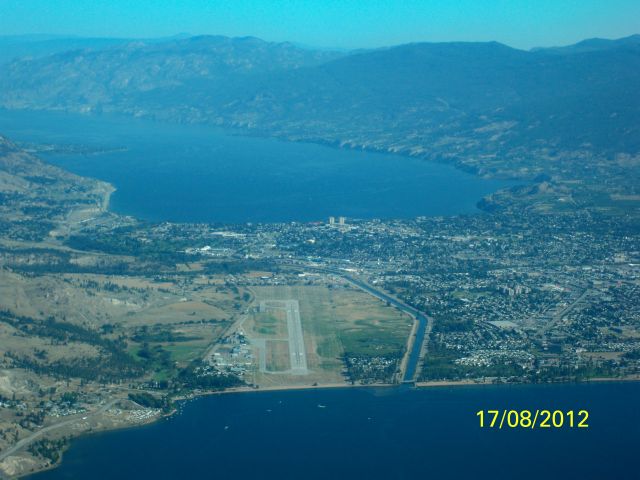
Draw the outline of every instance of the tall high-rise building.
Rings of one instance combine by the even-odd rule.
[[[340,216],[339,219],[339,224],[341,225],[345,225],[346,219],[346,217],[342,216]]]
[[[329,219],[329,225],[334,225],[335,223],[335,218],[334,216],[330,216]]]

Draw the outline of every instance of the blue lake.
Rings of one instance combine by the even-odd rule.
[[[229,394],[206,397],[187,403],[180,414],[145,427],[93,435],[73,442],[60,467],[35,476],[37,480],[85,479],[170,479],[174,478],[301,479],[540,479],[637,479],[637,449],[640,444],[640,411],[637,407],[640,390],[639,383],[601,383],[576,385],[494,386],[435,388],[416,390],[399,388],[379,389],[346,389]],[[479,409],[588,409],[588,429],[480,429],[476,413]]]
[[[0,134],[24,142],[87,145],[100,148],[123,147],[128,150],[94,155],[41,155],[44,159],[78,174],[108,181],[118,188],[111,201],[112,210],[154,221],[219,222],[276,222],[325,220],[330,215],[363,218],[411,218],[422,215],[431,216],[478,212],[475,205],[483,196],[514,183],[480,178],[446,165],[393,155],[333,148],[321,145],[286,142],[272,139],[238,136],[207,126],[179,125],[119,117],[93,117],[60,113],[0,111]]]

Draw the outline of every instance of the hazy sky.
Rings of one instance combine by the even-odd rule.
[[[640,32],[640,0],[341,0],[45,0],[0,0],[0,35],[44,33],[89,36],[145,37],[168,36],[183,32],[194,34],[251,35],[274,41],[288,40],[314,46],[337,47],[372,47],[419,41],[479,41],[496,40],[518,48],[569,44],[590,37],[616,38]]]

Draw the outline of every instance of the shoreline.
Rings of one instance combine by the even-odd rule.
[[[535,383],[531,382],[516,382],[512,383],[487,381],[461,380],[457,381],[450,380],[446,380],[419,382],[415,382],[415,388],[451,387],[472,386],[509,386],[566,385],[584,385],[592,383],[617,383],[640,382],[640,375],[633,375],[626,377],[597,377],[576,381],[567,380]]]
[[[106,181],[98,180],[105,185],[106,189],[105,194],[104,192],[102,203],[100,208],[103,213],[113,213],[109,211],[111,196],[118,190],[114,185]]]
[[[182,127],[193,127],[220,132],[236,137],[267,139],[285,143],[304,144],[315,145],[337,150],[373,153],[386,156],[417,160],[424,162],[441,164],[483,180],[496,180],[520,183],[528,183],[534,181],[530,177],[519,175],[506,175],[493,172],[480,172],[478,168],[441,156],[434,158],[424,155],[412,153],[411,149],[394,149],[393,145],[386,147],[376,147],[372,143],[358,143],[344,138],[340,139],[327,137],[290,133],[279,133],[268,127],[254,127],[247,125],[238,125],[228,121],[219,122],[215,120],[205,119],[184,121],[159,118],[155,113],[149,113],[139,116],[126,111],[114,109],[98,113],[74,108],[61,110],[53,109],[13,108],[2,107],[0,113],[4,110],[11,113],[20,112],[41,113],[59,115],[71,115],[83,118],[105,119],[108,121],[129,120]],[[476,211],[485,213],[484,210],[476,206]]]
[[[596,377],[579,381],[564,381],[535,383],[529,382],[516,382],[512,383],[487,381],[465,380],[440,380],[416,382],[412,385],[397,383],[383,383],[361,384],[338,383],[311,385],[271,386],[260,388],[248,387],[233,387],[225,390],[194,393],[192,396],[185,396],[175,397],[175,401],[186,401],[216,395],[239,394],[266,392],[277,392],[313,390],[352,389],[374,389],[379,388],[386,389],[401,388],[418,390],[423,389],[451,387],[484,386],[517,386],[568,385],[584,385],[592,383],[619,383],[640,382],[640,374],[635,376],[611,378],[605,377]],[[160,417],[167,417],[173,415],[173,411]]]
[[[379,383],[375,384],[358,384],[338,383],[311,385],[272,386],[261,388],[247,387],[235,387],[218,391],[199,392],[192,395],[180,396],[172,400],[184,403],[217,395],[241,394],[265,392],[276,392],[345,389],[385,389],[424,390],[438,388],[465,387],[483,387],[487,386],[508,387],[542,386],[586,385],[591,383],[595,384],[640,382],[640,374],[635,376],[615,378],[598,377],[580,381],[568,381],[537,383],[527,383],[523,382],[511,383],[495,383],[491,381],[457,380],[445,380],[417,382],[411,386],[404,384]],[[142,423],[123,424],[112,428],[105,428],[83,432],[76,436],[70,437],[67,445],[60,453],[60,457],[57,462],[35,471],[19,475],[14,478],[26,478],[59,467],[63,460],[65,451],[72,446],[73,442],[90,435],[105,434],[114,431],[145,427],[170,418],[181,411],[175,405],[172,410]]]
[[[271,140],[287,144],[303,144],[319,146],[333,150],[362,152],[410,160],[415,160],[429,164],[443,165],[462,173],[483,181],[506,182],[510,184],[498,187],[475,201],[469,211],[462,211],[450,214],[425,214],[403,217],[388,217],[373,215],[369,218],[353,217],[362,220],[370,220],[376,218],[387,220],[412,220],[420,216],[435,217],[441,216],[448,217],[487,214],[486,210],[479,206],[482,200],[516,185],[533,183],[532,179],[525,176],[509,176],[487,173],[480,173],[477,168],[444,158],[431,158],[427,156],[415,155],[404,150],[398,151],[366,145],[355,145],[346,140],[335,140],[311,137],[298,138],[294,136],[278,134],[257,128],[216,123],[207,121],[195,121],[183,123],[164,119],[159,119],[151,115],[138,117],[125,112],[111,111],[99,113],[78,111],[72,109],[63,111],[52,109],[37,110],[28,108],[0,108],[0,114],[4,111],[10,114],[24,112],[54,115],[70,116],[110,121],[125,120],[147,122],[176,127],[192,127],[201,128],[238,138]],[[86,178],[90,178],[107,185],[112,189],[107,195],[106,200],[100,208],[102,212],[115,213],[109,211],[110,197],[118,188],[105,180],[84,175],[74,174]],[[247,223],[247,221],[233,222],[225,222],[217,220],[200,222],[166,220],[171,223],[199,223],[203,224],[218,223],[233,225]],[[256,221],[248,223],[274,224],[289,223],[296,220],[284,221]],[[42,154],[47,152],[35,152],[34,156],[51,165]],[[131,213],[121,213],[120,215],[133,217],[137,220],[152,221],[148,219],[142,219]],[[67,171],[64,167],[57,167]],[[315,219],[307,222],[319,221]]]

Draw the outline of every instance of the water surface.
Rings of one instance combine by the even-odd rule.
[[[637,479],[637,449],[640,444],[640,412],[637,408],[640,383],[601,383],[574,385],[456,387],[413,390],[400,388],[378,389],[346,389],[230,394],[207,397],[188,403],[181,414],[145,427],[95,435],[76,440],[65,456],[61,467],[35,476],[35,480],[90,479],[156,480],[173,478],[296,479],[539,479]],[[479,429],[476,413],[479,409],[587,409],[590,413],[588,429]]]
[[[30,142],[87,145],[100,148],[125,147],[126,151],[92,155],[42,155],[46,160],[79,174],[108,181],[118,188],[112,199],[111,209],[155,221],[216,222],[276,222],[325,220],[329,215],[362,218],[407,218],[477,212],[476,203],[484,196],[512,183],[493,180],[484,180],[446,165],[393,155],[333,148],[325,146],[233,135],[208,126],[169,124],[125,117],[89,116],[59,113],[0,110],[0,134],[17,140]]]

